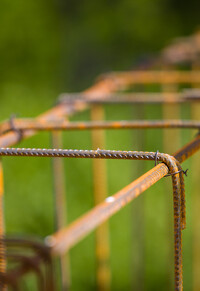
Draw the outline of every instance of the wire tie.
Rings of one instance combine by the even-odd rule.
[[[177,174],[181,172],[183,172],[184,175],[187,176],[187,173],[188,169],[185,170],[185,171],[182,169],[178,171],[173,173],[170,173],[164,176],[165,177],[171,176]]]
[[[186,171],[183,170],[184,175],[187,176],[187,173],[189,169],[184,170]]]

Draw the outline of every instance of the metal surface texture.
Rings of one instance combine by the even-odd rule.
[[[33,273],[36,285],[38,291],[54,291],[55,289],[53,270],[52,261],[49,248],[41,242],[28,239],[14,238],[3,238],[2,241],[6,245],[7,251],[6,257],[9,264],[13,265],[14,263],[15,268],[11,267],[6,271],[8,272],[0,273],[0,280],[4,285],[13,290],[23,290],[24,287],[21,281],[21,279],[25,274],[29,273]]]
[[[149,152],[131,152],[100,150],[93,151],[93,150],[88,151],[80,150],[65,150],[57,149],[59,150],[39,149],[4,149],[0,148],[0,155],[11,156],[26,156],[57,157],[85,158],[114,159],[124,159],[155,160],[164,162],[167,166],[172,177],[173,184],[174,216],[174,234],[175,256],[175,282],[176,290],[182,290],[182,236],[181,231],[185,226],[185,209],[184,188],[184,184],[183,175],[181,175],[181,184],[180,181],[180,174],[182,170],[179,164],[177,167],[177,163],[175,159],[166,154],[157,153]],[[102,220],[98,220],[98,224],[102,223]],[[64,240],[62,237],[62,245]],[[80,232],[79,237],[82,236]],[[94,221],[92,223],[94,226]],[[100,216],[96,214],[94,215]]]
[[[62,130],[90,130],[113,129],[137,129],[160,128],[171,128],[196,129],[200,130],[200,121],[196,120],[147,120],[113,121],[107,121],[99,120],[101,121],[79,122],[70,122],[64,119],[49,121],[41,121],[33,119],[17,119],[13,122],[15,122],[15,128],[22,133],[27,130],[47,131]],[[5,122],[0,128],[0,133],[5,134],[6,132],[13,131],[12,127],[10,127],[9,123]]]
[[[105,96],[110,94],[127,88],[132,85],[137,84],[141,84],[156,83],[161,84],[192,83],[194,84],[198,82],[200,78],[200,71],[147,71],[143,72],[131,71],[133,72],[117,73],[112,73],[101,76],[93,86],[83,92],[82,95],[85,100],[95,99],[96,101],[101,99]],[[70,116],[77,112],[85,110],[89,106],[84,102],[79,102],[75,104],[65,103],[60,103],[50,110],[37,117],[36,119],[42,121],[46,121],[65,116]],[[33,130],[25,131],[22,138],[18,131],[10,132],[0,137],[0,147],[5,147],[13,145],[17,143],[22,139],[28,138],[37,132]]]
[[[151,186],[167,174],[169,169],[165,164],[161,163],[141,177],[119,192],[105,200],[105,202],[99,205],[81,218],[73,223],[66,229],[62,230],[48,238],[47,242],[51,245],[53,253],[59,254],[69,249],[98,225],[107,219],[132,200],[142,193]],[[176,290],[182,290],[182,255],[181,253],[182,247],[181,243],[182,239],[181,229],[185,229],[185,197],[182,170],[179,175],[180,181],[177,174],[172,175],[173,182],[174,204],[174,229],[175,251],[175,282]],[[181,162],[182,162],[188,158],[200,149],[200,136],[199,136],[178,152],[174,154],[174,157]],[[170,163],[168,165],[172,172],[180,169],[179,163],[173,164],[173,157]],[[148,159],[155,160],[155,153],[152,153],[150,158],[148,154]],[[158,160],[161,160],[161,154],[158,155]],[[164,156],[165,159],[169,155]],[[144,155],[142,152],[142,158]]]
[[[20,290],[20,278],[28,272],[33,272],[36,276],[38,290],[55,290],[52,265],[52,256],[61,256],[84,237],[118,211],[162,178],[170,174],[173,186],[174,230],[175,290],[183,290],[182,267],[182,229],[186,227],[184,176],[186,172],[182,170],[180,164],[200,149],[200,134],[193,140],[172,156],[157,152],[127,151],[101,150],[80,150],[56,149],[55,142],[52,149],[16,148],[7,148],[31,136],[40,130],[82,130],[91,129],[95,130],[112,129],[179,128],[200,129],[200,120],[158,120],[106,121],[100,120],[89,122],[70,122],[66,119],[76,113],[100,104],[160,104],[164,103],[172,104],[195,103],[200,101],[200,91],[194,91],[179,93],[170,92],[154,93],[115,93],[124,90],[128,90],[137,84],[157,84],[161,85],[178,84],[196,84],[200,79],[200,71],[137,71],[105,74],[98,79],[95,85],[80,94],[70,94],[62,96],[59,103],[52,109],[34,119],[18,119],[13,117],[0,125],[0,156],[31,157],[72,158],[107,159],[140,160],[147,160],[159,162],[156,166],[126,187],[112,196],[103,198],[104,202],[96,201],[96,206],[86,214],[65,228],[59,223],[60,230],[45,239],[45,245],[22,240],[8,240],[4,238],[2,205],[0,205],[2,217],[0,231],[0,280],[3,287],[7,285],[15,290]],[[10,245],[18,245],[32,249],[32,254],[9,252]],[[6,269],[5,260],[18,262],[18,266],[14,270]],[[105,290],[108,281],[104,280],[104,284],[98,290]],[[103,139],[98,147],[103,148]],[[59,178],[55,173],[55,184]],[[5,257],[5,248],[9,249]],[[97,166],[95,172],[100,173]]]

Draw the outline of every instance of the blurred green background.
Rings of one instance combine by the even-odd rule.
[[[161,0],[88,1],[40,0],[19,1],[2,0],[0,8],[0,54],[1,58],[0,69],[0,95],[1,121],[14,113],[21,117],[35,116],[54,105],[57,97],[62,92],[77,92],[90,86],[99,74],[113,70],[129,70],[134,68],[140,59],[147,55],[154,56],[175,37],[192,34],[199,24],[200,2]],[[173,248],[171,239],[172,217],[167,212],[172,205],[170,180],[160,182],[110,220],[111,242],[112,290],[171,290],[173,282],[173,253],[167,253]],[[6,229],[8,234],[29,234],[44,237],[54,231],[53,212],[52,163],[51,159],[15,158],[4,158],[5,179],[5,201]],[[92,164],[90,160],[65,160],[69,221],[73,220],[93,207],[92,182]],[[72,269],[72,290],[95,290],[94,233],[73,248],[70,253]],[[124,130],[106,132],[106,149],[163,151],[162,131],[158,130],[144,131],[144,140],[142,145],[137,131]],[[144,161],[141,167],[138,162],[128,161],[107,161],[109,195],[113,194],[152,167],[153,163]],[[123,106],[105,106],[106,118],[111,120],[118,119],[148,118],[153,119],[162,118],[162,107],[158,106],[146,106],[142,110],[137,107]],[[190,209],[192,200],[187,196],[188,228],[184,233],[184,278],[185,290],[191,290],[192,279],[191,258],[192,254]],[[91,138],[89,132],[73,133],[63,133],[65,148],[91,149]],[[49,133],[41,133],[20,144],[25,147],[51,147]],[[72,120],[88,120],[90,116],[88,110],[73,117]],[[193,134],[187,131],[181,132],[181,144],[188,142]],[[190,118],[190,108],[181,106],[181,118]],[[140,229],[140,222],[145,227],[139,242],[136,237]],[[191,189],[190,177],[187,177],[186,190]],[[142,210],[142,216],[137,217],[138,209]],[[168,200],[170,207],[166,209],[166,195]],[[144,270],[143,274],[138,275],[137,269]],[[143,260],[138,255],[142,248]],[[191,166],[188,161],[184,167]],[[160,88],[151,88],[151,90],[160,90]],[[166,186],[169,191],[163,191]]]

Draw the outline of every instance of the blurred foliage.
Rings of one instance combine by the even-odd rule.
[[[24,1],[20,0],[13,1],[9,0],[2,0],[0,12],[0,28],[1,84],[12,82],[30,87],[41,86],[59,92],[63,90],[79,90],[91,84],[91,80],[96,77],[99,73],[112,70],[121,70],[133,68],[138,57],[142,55],[156,53],[174,37],[191,33],[198,26],[199,20],[198,13],[200,6],[199,1],[193,1],[193,4],[186,1],[156,0],[150,1],[146,0],[102,1],[43,0],[39,1],[35,0]]]

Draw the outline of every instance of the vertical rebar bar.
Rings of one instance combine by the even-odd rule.
[[[109,231],[108,222],[105,223],[98,227],[96,231],[96,249],[97,271],[97,287],[99,291],[110,290],[111,278],[110,264],[109,260],[110,258],[109,235]],[[94,201],[96,206],[103,201],[104,201],[107,195],[107,190],[106,167],[106,160],[97,160],[93,159],[93,175]],[[93,149],[104,148],[105,140],[104,131],[102,130],[97,131],[93,130],[92,133],[92,145]],[[91,118],[94,122],[94,120],[104,120],[104,111],[102,105],[93,105],[91,108]]]
[[[166,252],[166,268],[168,273],[167,280],[166,282],[168,286],[167,289],[169,290],[173,289],[173,279],[170,267],[173,260],[173,254],[171,246],[171,243],[173,235],[172,229],[169,226],[166,232],[166,242],[167,240],[166,247],[167,251]],[[175,148],[179,148],[180,140],[180,133],[179,131],[178,133],[176,129],[176,134],[174,134],[174,130],[170,130],[166,129],[163,132],[163,151],[169,153],[173,153]],[[178,119],[180,116],[180,109],[179,104],[164,104],[162,108],[162,111],[163,119],[172,119],[174,118]],[[169,98],[173,98],[173,93],[177,93],[177,85],[175,84],[164,84],[166,85],[162,85],[162,90],[166,97],[167,92],[169,94]],[[165,216],[166,223],[167,223],[168,217],[172,217],[172,202],[169,196],[170,195],[165,195],[165,203],[166,207]],[[172,185],[169,185],[168,181],[165,181],[165,191],[166,193],[170,191],[170,186]],[[173,143],[169,143],[169,140],[173,141]]]
[[[53,177],[54,189],[55,211],[55,220],[56,228],[57,230],[65,226],[67,222],[67,211],[66,194],[64,174],[64,163],[63,159],[59,159],[53,158]],[[69,254],[67,253],[60,258],[61,281],[63,291],[68,290],[69,290],[70,284],[70,265]],[[52,144],[53,148],[62,148],[62,132],[58,131],[53,131],[51,135],[52,139]]]
[[[4,238],[5,233],[4,220],[4,213],[3,196],[4,192],[3,177],[3,172],[2,159],[0,159],[0,272],[4,274],[6,271],[6,250]],[[7,288],[5,284],[1,282],[0,283],[0,290],[4,291],[8,289]]]

